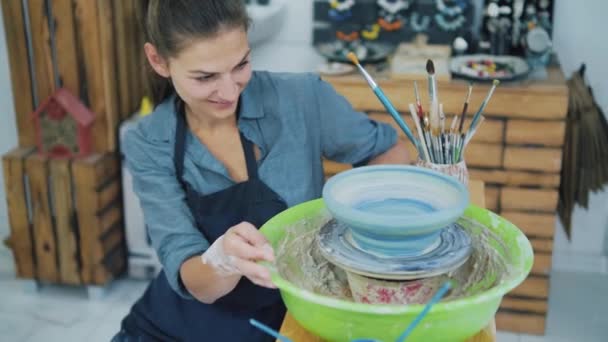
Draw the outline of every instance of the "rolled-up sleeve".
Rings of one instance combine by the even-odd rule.
[[[365,114],[354,110],[350,104],[344,97],[337,93],[331,85],[317,77],[314,78],[313,85],[319,113],[319,121],[317,125],[320,130],[322,152],[324,157],[339,162],[357,165],[366,163],[371,159],[386,151],[396,144],[398,138],[397,133],[390,125],[372,120]]]
[[[183,262],[193,256],[201,253],[208,248],[209,244],[202,234],[196,229],[193,217],[186,203],[184,191],[176,177],[172,157],[168,152],[164,142],[156,142],[146,138],[140,129],[134,129],[125,134],[124,153],[128,168],[132,174],[134,190],[138,197],[143,210],[144,218],[152,244],[163,266],[165,274],[171,287],[180,295],[185,298],[192,298],[181,281],[179,271]]]

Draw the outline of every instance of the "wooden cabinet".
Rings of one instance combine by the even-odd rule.
[[[107,0],[101,1],[79,0],[27,1],[9,0],[0,2],[7,41],[7,53],[10,69],[19,145],[2,157],[11,234],[8,242],[13,252],[17,277],[45,283],[55,283],[95,287],[107,284],[126,269],[126,253],[119,168],[120,160],[117,152],[119,123],[136,111],[143,95],[148,93],[143,52],[144,31],[141,26],[141,0]],[[32,147],[36,145],[35,125],[31,122],[32,112],[60,88],[64,88],[83,102],[95,115],[92,131],[92,154],[85,158],[51,159],[35,154]]]
[[[31,279],[41,283],[98,286],[104,286],[126,270],[126,257],[118,157],[115,153],[93,154],[85,158],[51,159],[35,153],[33,148],[16,148],[3,156],[2,160],[11,232],[8,242],[13,252],[17,278]]]
[[[141,25],[141,0],[110,0],[100,1],[78,0],[33,0],[23,1],[0,1],[7,40],[7,48],[14,98],[19,147],[35,146],[35,131],[30,119],[33,111],[58,89],[63,87],[85,103],[96,116],[92,131],[92,149],[98,153],[117,151],[117,134],[119,123],[136,111],[143,95],[149,93],[146,78],[143,49],[144,31]]]
[[[556,68],[550,68],[546,80],[500,84],[485,112],[486,119],[467,149],[465,155],[471,178],[486,182],[485,197],[487,208],[503,216],[519,227],[529,238],[534,248],[535,262],[530,276],[517,288],[505,297],[497,317],[497,325],[499,329],[535,334],[543,334],[545,327],[553,242],[561,167],[562,151],[568,102],[568,92],[563,74]],[[363,79],[357,75],[324,78],[353,104],[355,109],[369,114],[373,119],[391,124],[397,127]],[[413,128],[407,106],[414,102],[413,81],[378,77],[377,81],[409,125]],[[455,113],[460,113],[467,88],[466,81],[439,81],[438,90],[440,99],[449,118]],[[474,113],[487,93],[489,85],[475,84],[469,114]],[[326,177],[351,166],[325,162]],[[426,91],[422,91],[423,105],[427,103]],[[416,157],[416,150],[411,146],[410,154]],[[420,83],[421,89],[426,89],[425,81]]]

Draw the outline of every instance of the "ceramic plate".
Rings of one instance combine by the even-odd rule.
[[[350,64],[335,62],[327,62],[329,63],[324,63],[320,65],[318,69],[319,73],[323,75],[334,76],[343,75],[347,74],[352,73],[355,69],[354,65]]]
[[[369,63],[376,63],[384,61],[396,50],[396,46],[392,44],[377,42],[366,42],[367,52],[365,57],[359,59],[360,63],[364,64]],[[319,53],[330,61],[350,64],[351,62],[346,56],[346,54],[337,49],[337,45],[336,42],[330,42],[326,43],[319,43],[314,46]]]
[[[523,78],[530,72],[530,68],[527,62],[522,58],[514,56],[499,56],[479,54],[477,55],[468,55],[453,57],[450,61],[450,72],[456,77],[479,81],[492,81],[495,79],[502,81],[509,81]]]
[[[471,239],[461,226],[455,223],[442,230],[437,245],[433,246],[420,255],[386,256],[367,252],[357,246],[354,242],[347,227],[333,219],[319,230],[317,241],[321,252],[326,259],[339,267],[351,272],[374,278],[400,280],[426,278],[446,273],[459,267],[466,262],[472,251]]]

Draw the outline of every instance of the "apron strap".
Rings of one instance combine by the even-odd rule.
[[[176,173],[178,180],[182,186],[186,185],[183,179],[184,168],[185,148],[185,142],[187,134],[187,130],[185,117],[183,101],[176,99],[176,116],[177,120],[175,137],[174,150],[174,162]]]
[[[256,179],[258,178],[257,161],[255,157],[254,149],[253,147],[253,143],[244,136],[242,132],[240,132],[240,136],[241,142],[245,156],[245,158],[249,180]]]

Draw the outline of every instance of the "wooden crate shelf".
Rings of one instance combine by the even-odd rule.
[[[142,2],[138,0],[108,0],[100,1],[78,0],[42,0],[12,1],[0,1],[7,40],[7,50],[13,91],[15,95],[15,110],[19,147],[3,156],[3,164],[11,234],[8,241],[15,259],[17,277],[44,283],[52,283],[94,286],[106,284],[125,269],[126,265],[119,161],[116,155],[120,122],[129,117],[138,109],[143,96],[151,94],[145,68],[143,16]],[[35,125],[31,121],[33,112],[50,96],[60,88],[64,88],[81,100],[95,115],[92,131],[92,149],[94,154],[87,158],[71,160],[52,160],[36,155],[31,147],[36,145]]]
[[[490,169],[470,168],[469,170],[470,178],[481,180],[487,185],[509,186],[516,187],[535,187],[555,189],[559,187],[560,181],[560,173],[549,173],[495,169],[489,168]]]
[[[545,333],[546,321],[546,314],[541,312],[541,314],[530,312],[529,310],[523,311],[518,311],[502,309],[496,314],[496,324],[498,329],[518,333],[543,335]]]
[[[5,30],[7,34],[7,44],[13,92],[15,96],[15,108],[19,147],[35,146],[35,132],[29,114],[58,89],[63,87],[82,100],[96,115],[93,131],[93,150],[99,153],[116,151],[118,144],[117,132],[120,122],[136,111],[143,96],[149,92],[147,87],[143,49],[144,31],[141,25],[141,0],[107,0],[101,1],[79,0],[30,0],[24,1],[1,1]]]
[[[80,285],[105,285],[114,278],[123,273],[126,267],[126,255],[123,220],[121,186],[119,175],[119,161],[117,155],[112,153],[96,154],[80,159],[50,159],[36,153],[33,148],[17,148],[2,157],[11,232],[9,244],[13,252],[18,277],[35,280],[42,283]]]
[[[561,149],[557,148],[529,147],[522,147],[508,146],[505,148],[504,159],[504,165],[505,169],[510,170],[537,171],[553,173],[559,173],[561,169],[561,161],[562,153]]]
[[[558,193],[557,189],[553,190],[549,189],[531,189],[525,188],[503,187],[501,191],[500,204],[501,209],[508,210],[515,210],[539,212],[546,212],[550,213],[555,212],[558,200]]]
[[[539,314],[546,314],[548,309],[548,304],[546,300],[522,297],[511,296],[507,296],[503,299],[501,307],[507,310],[513,310],[522,311]]]
[[[513,84],[503,84],[498,88],[486,110],[486,119],[465,152],[465,157],[471,178],[482,180],[486,183],[485,192],[486,208],[497,213],[515,224],[527,235],[534,249],[535,259],[530,276],[518,287],[506,296],[496,317],[498,329],[534,334],[543,334],[545,328],[552,253],[562,158],[562,147],[564,142],[568,96],[565,80],[558,68],[550,68],[548,72],[548,78],[543,81],[525,81]],[[399,133],[401,139],[407,139],[359,75],[326,78],[357,110],[368,113],[372,119],[393,125]],[[414,127],[409,114],[408,103],[414,103],[413,80],[391,79],[390,75],[381,75],[377,81],[410,127]],[[438,81],[438,90],[446,114],[460,113],[467,86],[467,82],[453,81]],[[488,86],[476,84],[470,107],[470,112],[477,108],[488,90]],[[350,166],[326,161],[324,165],[327,177],[351,167]],[[418,151],[409,143],[409,154],[415,158]],[[422,103],[428,103],[426,92],[422,92]]]
[[[521,120],[512,119],[507,121],[506,138],[506,143],[510,145],[535,145],[553,147],[563,147],[565,130],[565,121],[543,121]],[[542,135],[538,133],[542,131]]]

